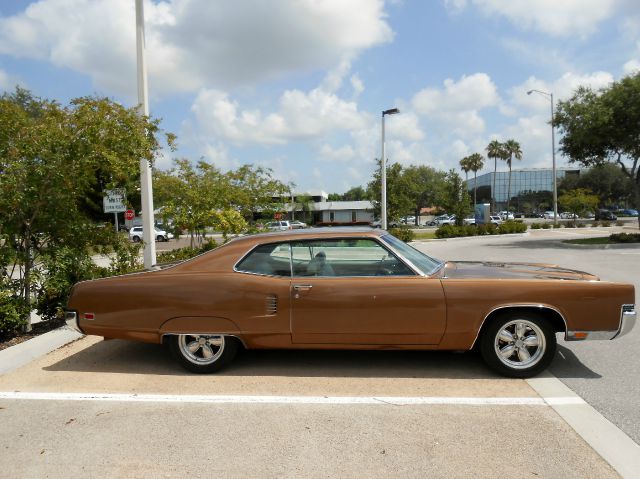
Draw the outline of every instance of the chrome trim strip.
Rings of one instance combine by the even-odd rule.
[[[485,316],[476,334],[476,336],[472,344],[470,349],[472,349],[477,341],[479,334],[483,327],[485,323],[487,318],[496,311],[503,309],[520,308],[531,308],[546,309],[551,310],[555,312],[560,316],[564,323],[565,327],[565,331],[568,331],[568,328],[566,320],[564,316],[558,309],[554,307],[549,305],[545,305],[538,303],[518,303],[514,304],[510,304],[501,306],[494,308],[487,314]]]
[[[220,336],[233,337],[239,340],[243,346],[243,347],[247,348],[245,342],[241,337],[234,334],[223,333],[203,332],[197,333],[191,332],[186,333],[162,333],[161,340],[163,341],[165,336],[177,336],[183,334],[191,335]]]

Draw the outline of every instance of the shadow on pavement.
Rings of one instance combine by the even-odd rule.
[[[273,376],[292,377],[435,378],[468,379],[495,379],[500,377],[487,368],[478,354],[473,352],[460,353],[433,351],[357,351],[305,350],[242,350],[229,367],[215,375],[220,376]],[[49,371],[102,372],[112,373],[170,375],[191,376],[172,358],[167,346],[156,345],[117,340],[98,342],[43,369]]]
[[[584,365],[571,350],[558,343],[557,353],[555,358],[549,369],[557,378],[572,378],[595,379],[601,378],[602,376]]]

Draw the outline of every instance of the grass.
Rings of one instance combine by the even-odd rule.
[[[436,238],[435,232],[415,232],[414,235],[414,240],[437,239]]]
[[[563,241],[564,243],[577,244],[593,245],[604,244],[611,244],[608,237],[597,237],[593,238],[587,238],[567,240]]]

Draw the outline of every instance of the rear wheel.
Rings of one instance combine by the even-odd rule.
[[[174,335],[169,338],[169,343],[171,351],[176,360],[186,369],[192,372],[199,373],[210,373],[215,372],[226,366],[234,358],[238,348],[238,342],[236,338],[222,335],[211,335],[186,334],[182,335]]]
[[[133,242],[137,242],[136,243],[141,241],[140,237],[138,236],[133,236],[132,238]]]
[[[509,312],[501,315],[488,325],[481,336],[480,350],[485,362],[492,368],[504,376],[522,378],[535,376],[548,367],[555,355],[557,343],[555,333],[551,324],[538,314],[527,312]]]
[[[156,239],[159,242],[164,242],[165,240],[165,239],[162,235],[158,235]]]

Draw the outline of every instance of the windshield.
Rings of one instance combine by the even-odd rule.
[[[388,234],[381,237],[383,241],[391,246],[415,266],[427,275],[431,274],[437,270],[443,263],[442,261],[432,258],[410,246],[390,234]]]

